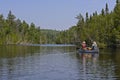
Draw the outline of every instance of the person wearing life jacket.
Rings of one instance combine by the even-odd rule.
[[[93,41],[92,46],[91,50],[92,49],[93,50],[97,50],[98,49],[97,44],[95,41]]]
[[[81,45],[83,50],[86,50],[87,49],[86,42],[84,40]]]

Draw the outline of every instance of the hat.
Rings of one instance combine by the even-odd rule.
[[[84,40],[82,43],[86,43]]]
[[[95,40],[94,42],[93,40],[93,44],[96,44]]]

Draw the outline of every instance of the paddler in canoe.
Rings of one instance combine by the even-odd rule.
[[[99,50],[95,41],[92,42],[92,46],[91,47],[87,47],[86,44],[86,42],[84,40],[81,45],[82,47],[83,48],[79,49],[79,52],[82,53],[98,53],[99,51]]]
[[[83,41],[81,45],[82,49],[83,50],[87,50],[87,46],[85,41]]]

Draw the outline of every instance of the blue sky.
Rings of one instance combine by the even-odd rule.
[[[76,25],[77,21],[76,16],[81,13],[84,16],[88,11],[88,14],[91,14],[96,11],[99,13],[100,13],[103,7],[104,9],[107,2],[110,12],[114,8],[116,0],[0,0],[0,14],[3,14],[5,18],[7,16],[9,11],[11,10],[14,15],[18,18],[25,21],[30,24],[32,21],[36,26],[40,26],[42,29],[46,29],[63,30],[68,29],[72,26]]]

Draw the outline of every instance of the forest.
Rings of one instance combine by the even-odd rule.
[[[103,48],[108,47],[120,47],[120,4],[119,0],[116,0],[116,4],[114,8],[114,10],[110,11],[109,10],[108,4],[106,2],[105,8],[101,9],[101,13],[97,14],[99,13],[96,11],[92,14],[88,14],[90,13],[86,12],[85,17],[81,14],[78,15],[74,18],[78,19],[78,21],[76,25],[71,27],[71,28],[68,29],[70,30],[62,31],[57,38],[58,44],[59,42],[62,43],[74,43],[78,44],[85,40],[87,42],[88,46],[90,45],[92,41],[96,41],[98,43],[99,47]]]
[[[116,0],[116,4],[114,8],[114,10],[110,11],[109,10],[108,4],[106,2],[105,8],[101,9],[101,13],[97,14],[99,13],[96,11],[92,14],[89,14],[87,11],[85,15],[85,18],[81,13],[75,17],[78,21],[76,24],[77,25],[72,26],[67,30],[59,31],[57,30],[41,29],[40,26],[37,26],[33,23],[29,24],[24,20],[22,21],[18,18],[17,20],[16,17],[11,11],[9,11],[6,19],[3,15],[4,14],[0,14],[0,43],[1,45],[6,44],[80,44],[80,42],[84,40],[86,41],[88,45],[90,45],[92,41],[96,41],[101,48],[108,47],[116,47],[120,46],[120,4],[119,0]]]

